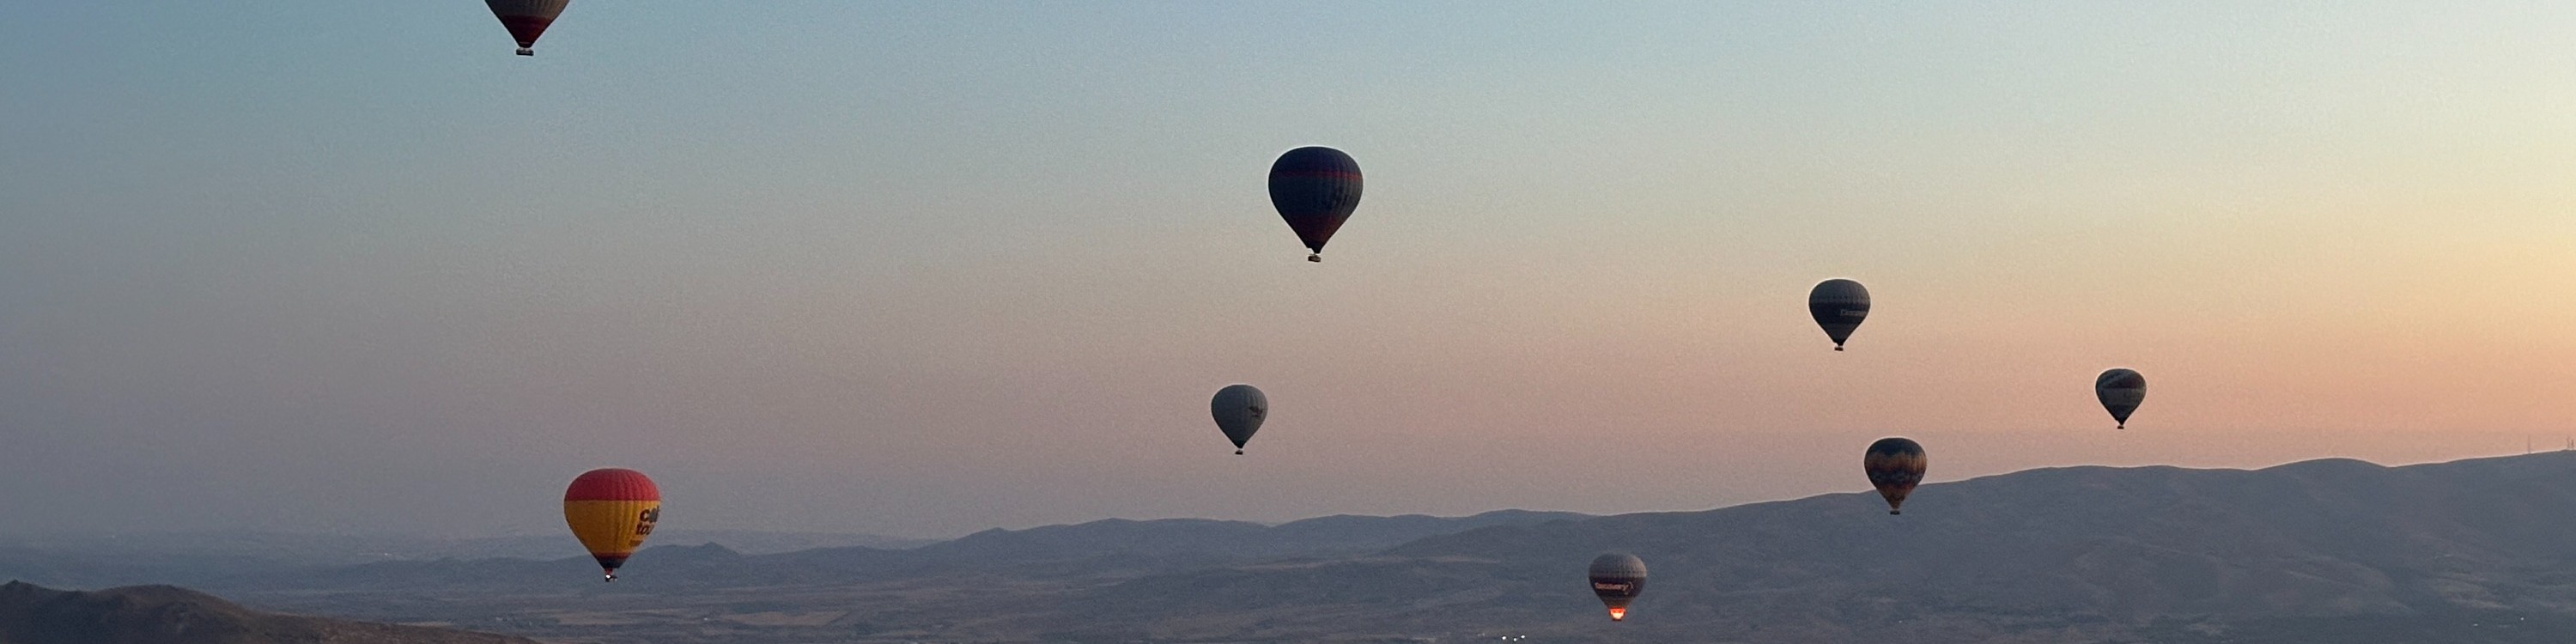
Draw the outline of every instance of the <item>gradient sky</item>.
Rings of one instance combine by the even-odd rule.
[[[558,531],[561,485],[592,466],[636,466],[662,483],[670,528],[853,530],[922,537],[1110,517],[1281,520],[1335,513],[1688,510],[1867,487],[1856,462],[1868,441],[1893,433],[1924,442],[1936,481],[2072,463],[2256,466],[2330,455],[2413,463],[2558,445],[2576,425],[2576,12],[2569,2],[1128,3],[578,2],[526,59],[479,2],[24,2],[0,8],[0,532],[241,529],[477,535]],[[1360,211],[1315,266],[1268,206],[1262,175],[1279,151],[1311,143],[1350,151],[1369,176]],[[1878,305],[1846,353],[1835,354],[1802,309],[1808,286],[1831,276],[1863,280]],[[1260,385],[1276,408],[1248,456],[1234,457],[1207,417],[1206,396],[1233,381]],[[2116,432],[2090,395],[2091,376],[2112,365],[2140,368],[2153,385],[2130,430]]]

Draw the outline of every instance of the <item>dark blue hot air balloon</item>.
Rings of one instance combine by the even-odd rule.
[[[1811,291],[1809,304],[1811,315],[1834,343],[1836,351],[1842,351],[1844,343],[1870,312],[1869,292],[1859,283],[1848,279],[1830,279],[1816,285]]]
[[[1275,162],[1268,179],[1270,198],[1282,217],[1310,250],[1309,262],[1320,262],[1320,250],[1353,213],[1361,197],[1362,177],[1356,162],[1347,154],[1332,148],[1311,146],[1293,149],[1285,153]]]
[[[534,43],[568,6],[569,0],[486,0],[488,7],[505,27],[518,44],[517,55],[532,56]]]
[[[2142,403],[2146,385],[2143,377],[2139,372],[2125,368],[2114,368],[2097,375],[2096,388],[2097,397],[2121,429],[2125,429],[2125,422]]]

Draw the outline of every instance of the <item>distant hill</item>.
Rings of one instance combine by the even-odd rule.
[[[0,644],[271,644],[291,642],[309,644],[536,644],[532,639],[434,628],[377,624],[258,613],[206,594],[169,586],[134,586],[91,592],[53,590],[20,582],[0,585]]]
[[[0,549],[116,556],[191,557],[222,557],[300,566],[359,564],[378,561],[497,558],[554,558],[579,547],[569,533],[471,538],[444,538],[397,535],[332,535],[239,531],[198,532],[22,534],[0,535]],[[765,554],[834,547],[909,548],[935,543],[940,540],[900,538],[858,533],[795,532],[710,529],[673,529],[657,533],[653,539],[659,545],[699,545],[716,542],[743,553]]]
[[[586,559],[570,534],[452,539],[375,535],[343,536],[235,531],[231,532],[19,535],[0,536],[0,579],[17,579],[60,587],[89,588],[142,584],[170,584],[203,587],[226,579],[383,562],[437,562],[443,560],[522,559]],[[728,550],[760,555],[828,548],[865,547],[892,550],[919,547],[936,541],[860,534],[724,530],[672,530],[654,536],[656,546],[722,544]]]
[[[860,547],[830,548],[761,555],[743,554],[721,544],[647,547],[622,570],[619,591],[647,591],[714,586],[854,583],[970,574],[1041,578],[1140,574],[1290,558],[1339,557],[1366,554],[1425,537],[1497,526],[1529,525],[1586,518],[1581,514],[1511,510],[1454,518],[1413,515],[1386,517],[1340,515],[1271,526],[1248,522],[1183,519],[1137,521],[1117,519],[1017,530],[990,530],[931,545],[899,550]],[[566,580],[595,578],[595,566],[586,555],[545,560],[495,559],[384,562],[351,566],[292,568],[245,572],[204,581],[206,587],[255,591],[289,588],[308,590],[373,591],[438,588],[485,592],[557,588]]]
[[[451,621],[549,639],[601,638],[648,642],[843,641],[855,634],[882,635],[896,641],[966,638],[986,628],[951,620],[915,624],[910,618],[879,618],[878,611],[906,612],[925,606],[939,613],[974,608],[978,622],[1016,618],[1020,612],[1050,610],[1057,594],[1139,576],[1269,561],[1319,561],[1361,556],[1420,538],[1496,526],[1531,525],[1588,518],[1572,513],[1501,511],[1460,518],[1334,516],[1279,525],[1197,520],[1112,520],[1020,530],[994,530],[914,549],[832,548],[753,556],[719,545],[649,547],[630,561],[616,584],[602,584],[589,558],[406,561],[246,572],[207,582],[208,586],[264,606],[381,621]]]
[[[1167,559],[1254,560],[1367,553],[1423,538],[1497,526],[1520,526],[1590,518],[1576,513],[1505,510],[1458,518],[1406,515],[1388,517],[1341,515],[1308,519],[1272,526],[1248,522],[1182,519],[1140,521],[1117,519],[1017,530],[990,530],[916,549],[921,558],[965,563],[992,561],[1018,563],[1091,559],[1124,555]]]
[[[1873,494],[1841,494],[1699,512],[1620,515],[1573,522],[1497,527],[1424,539],[1366,558],[1301,565],[1228,567],[1151,576],[1092,590],[1067,604],[1068,623],[1132,623],[1163,637],[1293,636],[1357,622],[1405,634],[1494,630],[1584,639],[1608,634],[1581,582],[1585,561],[1599,552],[1628,551],[1643,557],[1651,571],[1648,589],[1616,632],[1668,641],[2153,642],[2576,642],[2576,454],[2554,453],[2393,468],[2342,459],[2303,462],[2256,471],[2093,467],[2053,468],[1926,486],[1909,499],[1904,516],[1888,516]],[[1260,628],[1208,617],[1259,614]]]

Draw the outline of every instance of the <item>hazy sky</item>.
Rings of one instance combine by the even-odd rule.
[[[2071,463],[2257,466],[2327,455],[2413,463],[2559,444],[2576,420],[2576,4],[2553,2],[1127,3],[577,2],[527,59],[479,2],[19,2],[0,8],[0,531],[255,529],[468,535],[557,532],[562,484],[588,467],[636,466],[661,482],[671,528],[850,530],[925,536],[1118,516],[1282,520],[1332,513],[1684,510],[1866,487],[1857,460],[1869,440],[1903,434],[1926,444],[1936,481]],[[1314,143],[1348,150],[1368,173],[1366,200],[1317,265],[1267,204],[1263,175],[1278,152]],[[1805,290],[1830,276],[1866,282],[1877,309],[1839,355],[1805,316]],[[1208,419],[1207,396],[1229,382],[1257,383],[1276,406],[1248,456],[1236,457]],[[2088,388],[2110,366],[2137,367],[2153,385],[2130,430],[2114,431]]]

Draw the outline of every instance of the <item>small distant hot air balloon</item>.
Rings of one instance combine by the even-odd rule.
[[[1211,410],[1215,421],[1221,431],[1237,448],[1236,454],[1243,454],[1243,448],[1264,421],[1269,407],[1265,394],[1253,386],[1246,384],[1234,384],[1221,389],[1211,400]]]
[[[1878,440],[1869,446],[1864,458],[1864,469],[1871,483],[1890,506],[1890,514],[1900,514],[1901,505],[1910,493],[1924,478],[1927,462],[1924,450],[1914,440],[1898,437],[1891,437]]]
[[[568,6],[569,0],[486,0],[487,5],[518,43],[517,55],[533,56],[533,45],[550,25]]]
[[[652,532],[659,518],[660,498],[655,484],[642,473],[623,468],[602,468],[583,473],[572,482],[566,491],[564,505],[565,518],[573,533],[602,567],[605,581],[615,581],[616,571],[640,546]]]
[[[1868,292],[1860,283],[1847,279],[1830,279],[1816,285],[1811,291],[1809,305],[1811,315],[1834,342],[1836,351],[1844,351],[1843,344],[1868,314],[1871,306]]]
[[[2117,428],[2125,429],[2125,422],[2143,401],[2146,384],[2142,375],[2134,370],[2123,368],[2114,368],[2102,372],[2097,378],[2095,387],[2097,398],[2118,424]]]
[[[1362,177],[1354,158],[1334,148],[1309,146],[1290,150],[1277,159],[1269,174],[1268,187],[1271,200],[1281,216],[1310,250],[1309,262],[1320,262],[1320,250],[1353,213],[1362,194]]]
[[[1623,621],[1628,606],[1641,591],[1647,576],[1646,567],[1638,557],[1622,553],[1610,553],[1598,556],[1590,564],[1588,575],[1592,590],[1605,605],[1612,621]]]

